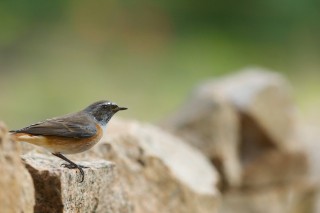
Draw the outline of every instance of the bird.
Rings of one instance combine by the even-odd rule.
[[[102,138],[106,131],[107,124],[115,113],[122,110],[127,110],[127,107],[119,107],[117,104],[107,100],[101,100],[103,101],[98,101],[92,104],[80,111],[38,122],[17,130],[11,130],[10,133],[14,141],[25,142],[45,148],[55,156],[67,162],[60,165],[70,169],[79,169],[81,176],[81,183],[84,179],[84,173],[83,168],[89,168],[75,163],[63,155],[66,154],[73,154],[83,152],[94,146]]]

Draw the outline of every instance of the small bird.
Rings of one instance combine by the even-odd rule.
[[[94,146],[102,137],[105,132],[107,124],[115,113],[121,110],[126,110],[127,108],[119,106],[113,102],[104,100],[93,103],[81,111],[45,120],[28,126],[18,130],[14,130],[10,131],[14,140],[21,142],[26,142],[43,147],[50,151],[53,155],[67,161],[62,166],[71,169],[77,169],[80,171],[82,178],[80,182],[83,182],[84,178],[84,172],[82,168],[88,168],[77,164],[67,158],[62,154],[70,154],[79,153],[87,150]]]

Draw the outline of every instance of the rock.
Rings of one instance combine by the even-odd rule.
[[[253,186],[279,183],[280,182],[285,182],[305,177],[308,170],[308,163],[303,141],[296,136],[297,128],[297,111],[290,94],[290,86],[283,76],[279,74],[259,69],[249,69],[232,76],[226,77],[217,81],[204,84],[202,88],[209,88],[219,93],[227,99],[229,103],[234,106],[240,119],[240,143],[238,152],[240,153],[240,160],[242,167],[242,186]]]
[[[196,89],[186,101],[184,105],[173,115],[161,124],[162,127],[180,136],[189,143],[203,152],[212,161],[219,171],[222,177],[222,188],[224,188],[228,185],[233,186],[239,186],[241,182],[241,165],[239,159],[239,146],[240,140],[239,131],[239,118],[237,113],[233,106],[228,101],[228,100],[216,91],[211,88],[211,85],[207,86],[206,85]]]
[[[217,165],[222,176],[225,188],[248,187],[285,182],[289,179],[295,179],[307,174],[308,164],[303,143],[296,135],[297,129],[296,125],[297,115],[290,93],[290,87],[286,80],[279,74],[259,69],[249,69],[234,75],[206,82],[197,87],[183,106],[161,126],[182,137],[188,142],[203,151]]]
[[[316,183],[314,187],[313,188],[317,190],[316,203],[315,210],[312,212],[320,212],[320,166],[319,161],[320,163],[320,157],[319,153],[320,147],[319,141],[320,141],[320,127],[316,122],[316,124],[300,120],[299,125],[300,123],[299,129],[299,133],[300,137],[305,139],[306,143],[307,153],[308,159],[310,163],[310,179],[311,181]]]
[[[297,113],[290,94],[290,87],[286,80],[280,74],[257,69],[251,69],[231,76],[206,82],[197,87],[182,107],[172,116],[162,123],[163,127],[185,139],[189,143],[198,148],[209,157],[218,168],[223,179],[222,192],[222,212],[311,212],[315,205],[317,183],[308,181],[309,161],[305,143],[306,137],[300,137],[299,132]]]
[[[0,175],[0,202],[1,212],[23,212],[28,213],[33,211],[35,203],[34,194],[34,189],[32,180],[30,175],[24,166],[21,160],[20,155],[20,149],[19,144],[11,140],[6,128],[4,124],[0,122]]]
[[[314,210],[314,205],[317,192],[315,187],[313,183],[309,183],[304,181],[300,181],[294,183],[282,185],[273,185],[266,187],[262,187],[248,190],[234,191],[230,191],[224,194],[223,199],[222,206],[220,211],[224,213],[293,213],[306,213],[319,212]]]
[[[133,204],[135,213],[154,212],[161,212],[188,213],[217,212],[219,201],[219,193],[217,190],[217,186],[219,179],[217,173],[206,157],[198,151],[189,146],[177,138],[151,125],[119,120],[113,120],[108,129],[108,136],[101,141],[98,145],[83,155],[96,156],[114,161],[118,167],[121,181],[124,185],[129,197]]]
[[[293,138],[295,130],[297,111],[290,94],[291,88],[289,84],[284,77],[277,73],[259,69],[247,69],[237,74],[213,81],[209,81],[200,87],[200,91],[206,89],[215,91],[227,99],[237,110],[241,116],[246,116],[259,128],[260,128],[269,139],[270,146],[274,146],[281,150],[286,150],[284,151],[295,149],[297,145],[299,146]],[[260,141],[260,138],[252,138],[251,131],[242,133],[248,133],[250,138],[252,140]],[[242,137],[246,137],[244,134]]]
[[[23,156],[27,167],[33,179],[35,187],[35,192],[36,204],[34,210],[36,212],[104,212],[125,213],[132,212],[131,206],[124,192],[114,165],[113,163],[103,160],[91,160],[76,163],[89,167],[89,168],[84,169],[85,175],[84,181],[80,183],[80,178],[79,171],[75,169],[71,170],[59,166],[64,162],[54,156],[50,156],[33,152],[29,152]]]
[[[308,175],[308,159],[306,153],[298,152],[294,153],[286,152],[281,152],[274,150],[269,150],[262,153],[261,152],[261,156],[254,161],[244,165],[243,172],[243,176],[242,187],[255,187],[255,188],[267,186],[271,184],[285,184],[306,179]]]

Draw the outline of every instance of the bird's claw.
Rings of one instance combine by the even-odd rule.
[[[81,176],[81,180],[80,183],[84,181],[84,172],[82,168],[90,168],[85,166],[74,164],[70,164],[64,163],[60,165],[62,166],[69,169],[77,169],[80,171],[82,178]]]
[[[75,164],[71,164],[63,163],[60,165],[65,168],[71,169],[82,168],[90,168],[85,166]]]

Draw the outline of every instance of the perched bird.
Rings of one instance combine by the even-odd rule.
[[[10,131],[13,139],[17,141],[26,142],[43,147],[50,151],[54,155],[68,162],[67,164],[61,164],[65,167],[71,169],[77,169],[80,171],[82,178],[80,182],[83,182],[84,178],[84,172],[82,168],[88,168],[77,164],[67,158],[62,154],[70,154],[79,153],[87,150],[94,146],[102,137],[106,129],[106,125],[115,113],[121,110],[126,110],[127,108],[118,106],[118,105],[110,101],[99,101],[92,104],[81,111],[45,120],[31,125],[18,130],[14,130]]]

